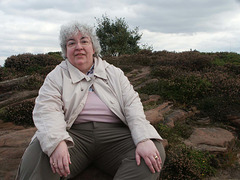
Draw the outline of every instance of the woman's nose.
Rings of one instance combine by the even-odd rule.
[[[76,47],[74,48],[79,49],[83,49],[83,47],[81,43],[82,42],[77,42],[76,45]]]

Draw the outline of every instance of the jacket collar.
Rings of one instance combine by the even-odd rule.
[[[75,83],[79,82],[85,78],[88,82],[89,81],[92,79],[83,73],[70,63],[68,59],[66,59],[67,68],[71,78],[72,82]],[[105,70],[106,68],[109,64],[105,61],[104,61],[100,58],[98,58],[94,57],[95,64],[94,67],[94,76],[104,79],[107,79],[106,70]]]
[[[84,79],[85,77],[86,79],[87,80],[86,76],[87,77],[86,75],[85,75],[70,63],[68,59],[64,60],[66,61],[68,71],[70,75],[72,82],[72,83],[76,83]]]
[[[107,78],[106,69],[109,64],[105,61],[104,61],[100,58],[96,58],[95,56],[94,60],[95,64],[94,70],[94,74],[95,76],[106,80]]]

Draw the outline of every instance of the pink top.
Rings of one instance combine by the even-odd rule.
[[[93,91],[89,91],[85,106],[84,107],[82,111],[79,115],[77,119],[75,120],[74,124],[76,124],[94,121],[97,122],[119,123],[122,121],[105,105],[102,101]]]

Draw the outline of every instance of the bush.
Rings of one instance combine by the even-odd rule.
[[[0,81],[4,81],[16,78],[20,76],[20,77],[25,75],[19,75],[19,73],[14,69],[12,69],[3,67],[1,68],[0,69]]]
[[[187,77],[181,76],[183,77],[177,77],[173,79],[160,79],[158,83],[154,83],[148,84],[144,87],[139,89],[140,94],[141,93],[150,94],[157,94],[166,99],[170,100],[174,100],[180,103],[189,104],[195,103],[196,100],[200,99],[206,95],[208,93],[211,86],[211,83],[205,79],[195,76],[185,76]]]
[[[177,76],[178,73],[179,75],[179,71],[175,68],[172,66],[163,66],[159,65],[161,66],[156,66],[152,67],[151,74],[152,77],[154,78],[169,79],[175,76]]]
[[[214,96],[209,96],[211,97],[206,97],[199,101],[198,105],[198,109],[199,109],[212,119],[216,121],[220,121],[223,122],[228,123],[226,120],[226,116],[230,114],[239,113],[240,106],[240,102],[238,98],[238,100],[233,97],[234,98],[228,97],[223,97],[225,96],[220,97]]]
[[[218,66],[217,62],[218,64],[219,60],[221,65],[229,64],[240,65],[240,55],[236,53],[232,52],[218,52],[220,53],[215,53],[214,55],[216,59],[215,58],[214,64],[215,62]]]
[[[34,124],[32,118],[32,113],[34,106],[34,102],[32,101],[25,101],[14,105],[10,105],[10,106],[4,108],[1,113],[1,116],[4,122],[12,122],[16,124],[16,125],[33,126]]]
[[[182,180],[182,179],[187,180],[194,180],[202,179],[205,177],[214,175],[216,171],[216,167],[217,161],[216,161],[214,156],[207,153],[195,150],[194,150],[183,145],[178,145],[176,146],[168,148],[166,161],[164,165],[163,170],[161,174],[160,179]]]
[[[175,123],[175,126],[172,128],[171,128],[166,125],[164,125],[160,123],[161,124],[156,125],[155,127],[162,138],[167,139],[170,144],[176,144],[181,143],[182,139],[186,139],[189,138],[193,131],[193,130],[190,125],[188,125],[185,123]]]
[[[197,51],[192,51],[179,53],[171,52],[173,53],[162,51],[164,52],[157,52],[152,55],[153,59],[154,59],[154,63],[152,63],[152,66],[171,66],[175,68],[175,69],[179,69],[179,70],[191,72],[192,71],[203,71],[204,69],[212,67],[212,65],[213,57],[210,56],[199,52]]]
[[[54,67],[62,61],[62,59],[59,55],[55,53],[45,54],[39,54],[35,55],[28,53],[24,54],[22,54],[15,56],[8,57],[5,62],[5,68],[8,68],[13,69],[17,71],[27,73],[25,74],[30,74],[35,73],[40,71],[41,72],[46,66],[50,66]]]
[[[216,120],[224,121],[227,114],[234,112],[234,113],[239,112],[240,92],[240,55],[233,53],[201,53],[194,51],[180,53],[161,51],[162,52],[145,53],[151,67],[151,77],[159,79],[158,83],[154,83],[148,84],[140,89],[139,90],[140,93],[151,94],[158,94],[166,100],[170,100],[185,105],[196,105],[199,110],[205,111],[207,116],[210,116]]]

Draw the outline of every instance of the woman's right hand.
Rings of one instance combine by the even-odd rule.
[[[71,164],[70,157],[68,150],[68,148],[66,143],[63,139],[63,141],[61,141],[53,152],[50,157],[50,162],[53,173],[57,173],[56,172],[61,176],[63,176],[68,177],[66,176],[70,174],[69,164]]]

